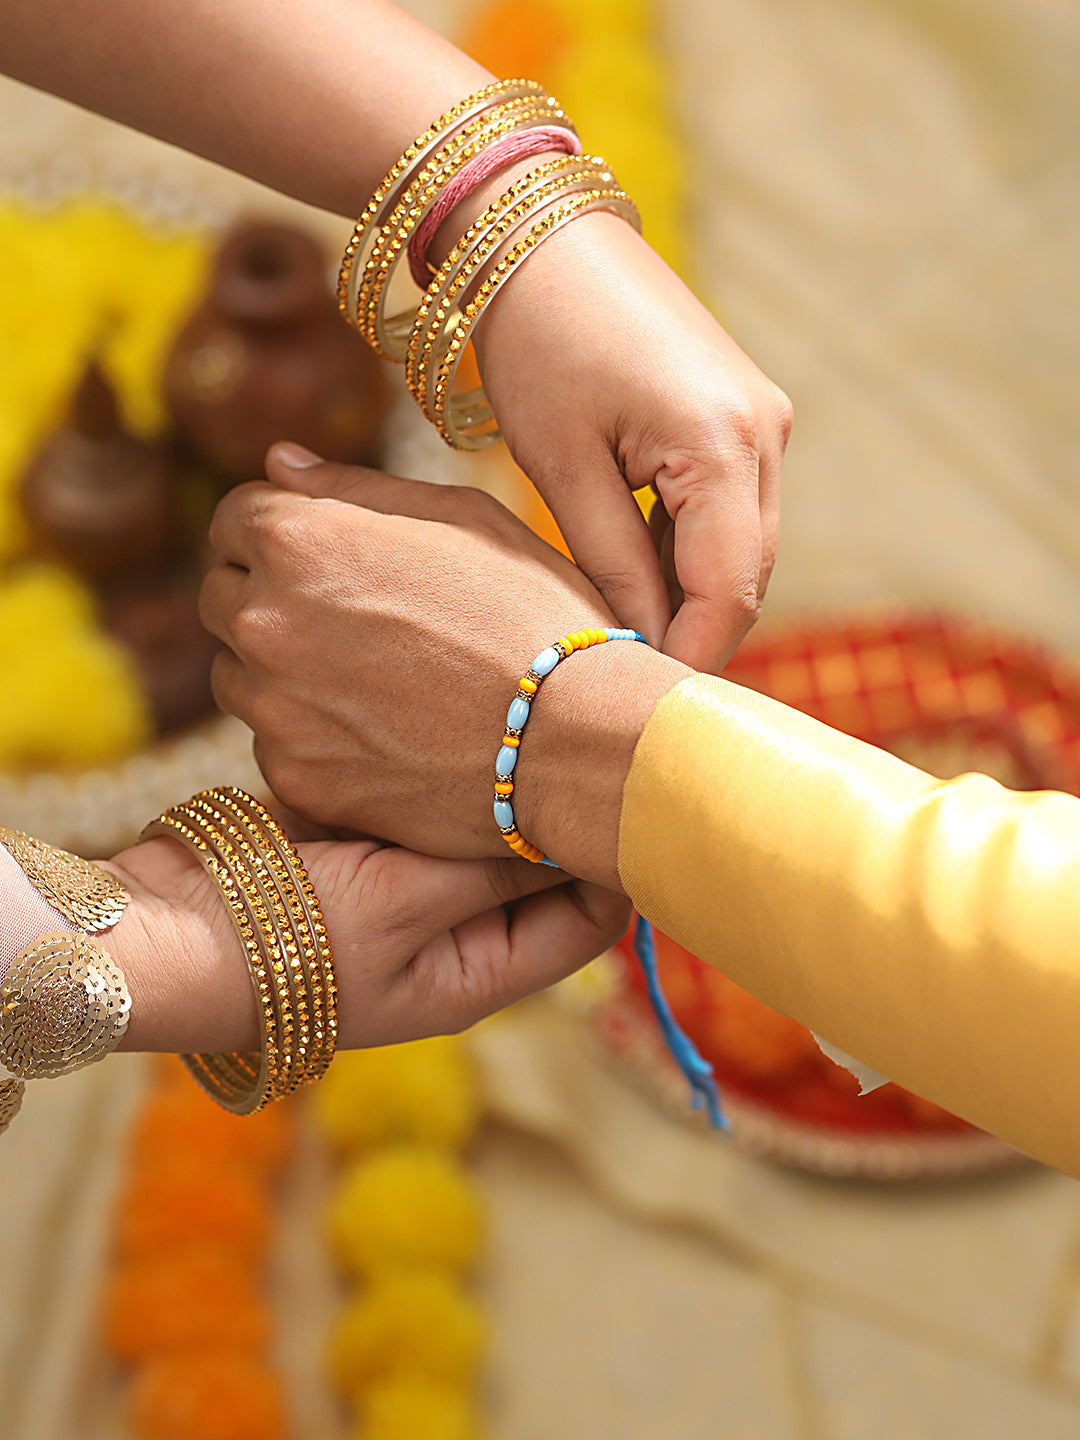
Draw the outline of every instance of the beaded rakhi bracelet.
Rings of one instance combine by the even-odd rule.
[[[544,679],[572,653],[617,639],[647,643],[641,633],[633,629],[592,627],[563,637],[539,653],[519,683],[518,690],[508,710],[504,735],[495,763],[494,819],[507,843],[516,854],[532,862],[556,866],[542,851],[523,837],[517,829],[512,802],[514,777],[522,735],[531,713],[531,706]],[[676,1021],[660,984],[651,923],[640,914],[635,922],[634,949],[646,981],[648,996],[668,1048],[691,1088],[691,1103],[695,1109],[705,1109],[712,1127],[726,1131],[727,1127],[712,1069]]]
[[[494,818],[506,842],[520,856],[535,863],[555,865],[541,850],[524,839],[517,830],[511,798],[514,790],[513,772],[516,766],[522,733],[530,715],[532,702],[542,682],[560,662],[576,651],[612,640],[630,640],[645,643],[645,636],[631,629],[593,627],[583,631],[571,633],[540,652],[520,681],[518,691],[508,710],[504,735],[495,766]]]

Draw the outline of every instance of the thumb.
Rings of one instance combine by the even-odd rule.
[[[378,513],[452,522],[461,517],[453,488],[422,481],[406,479],[365,467],[324,460],[313,452],[293,442],[278,442],[268,450],[265,462],[267,478],[272,484],[295,493],[352,504]]]
[[[365,483],[380,473],[365,468],[326,460],[299,444],[286,441],[276,443],[268,450],[265,461],[266,474],[269,481],[280,488],[314,497],[334,499],[360,505],[364,504]]]

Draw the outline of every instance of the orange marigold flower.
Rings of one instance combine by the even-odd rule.
[[[135,1126],[131,1142],[133,1162],[144,1171],[169,1162],[176,1152],[201,1154],[214,1163],[226,1159],[265,1176],[278,1168],[289,1151],[291,1136],[291,1118],[285,1106],[272,1106],[255,1116],[239,1117],[222,1109],[202,1091],[178,1061],[176,1069],[163,1070],[164,1082],[143,1106]]]
[[[251,1354],[258,1352],[267,1340],[268,1318],[250,1269],[221,1247],[184,1247],[169,1253],[133,1261],[116,1268],[106,1287],[104,1302],[104,1337],[109,1350],[122,1361],[137,1362],[156,1354],[203,1346],[221,1346]]]
[[[217,1243],[242,1260],[254,1261],[265,1248],[270,1225],[269,1204],[265,1190],[257,1184],[248,1171],[219,1161],[215,1156],[186,1156],[178,1150],[159,1165],[136,1167],[120,1196],[116,1214],[116,1246],[122,1260],[153,1256],[188,1244],[204,1242]]]
[[[129,1416],[133,1440],[275,1440],[285,1440],[287,1429],[281,1381],[270,1369],[250,1356],[226,1350],[208,1349],[157,1356],[148,1362],[136,1376],[129,1398]]]

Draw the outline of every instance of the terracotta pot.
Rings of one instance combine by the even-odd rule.
[[[318,244],[304,232],[281,224],[245,223],[226,237],[217,257],[208,294],[179,335],[166,364],[164,395],[183,446],[228,484],[259,477],[268,445],[284,438],[295,441],[330,459],[377,465],[382,449],[386,395],[382,364],[341,317],[333,293],[328,259]]]
[[[125,585],[166,566],[173,551],[178,508],[178,476],[171,458],[158,448],[124,432],[114,394],[96,362],[91,362],[74,396],[66,426],[48,440],[31,463],[21,482],[20,497],[35,554],[64,564],[102,591]]]

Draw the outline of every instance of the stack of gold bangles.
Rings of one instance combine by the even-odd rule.
[[[258,1008],[261,1048],[252,1054],[196,1054],[183,1057],[194,1076],[213,1098],[233,1113],[248,1114],[322,1076],[333,1057],[337,1033],[337,997],[332,955],[319,902],[299,855],[276,821],[258,801],[235,787],[204,791],[148,824],[140,839],[169,835],[189,847],[216,882],[244,946]],[[0,952],[0,1133],[20,1109],[27,1080],[62,1076],[104,1057],[117,1047],[125,1032],[132,1003],[124,977],[102,944],[100,936],[119,922],[130,899],[126,889],[111,872],[17,832],[0,828],[0,862],[22,872],[27,882],[26,926],[51,928],[20,950],[7,967]],[[16,894],[12,902],[16,919],[21,905]]]
[[[453,392],[460,361],[477,320],[517,266],[545,240],[578,216],[600,209],[614,212],[640,230],[638,212],[602,158],[570,153],[545,161],[516,181],[460,237],[424,292],[403,274],[401,262],[419,229],[451,187],[487,173],[485,157],[497,168],[502,156],[507,164],[520,152],[523,131],[568,136],[564,149],[578,149],[575,129],[556,101],[537,83],[517,78],[492,84],[453,107],[410,145],[386,175],[358,221],[343,258],[339,278],[339,304],[346,317],[384,358],[404,363],[410,392],[449,446],[477,450],[501,438],[481,387]]]
[[[235,1113],[251,1114],[323,1075],[333,1057],[337,1032],[337,997],[332,955],[318,899],[295,848],[265,807],[235,786],[204,791],[169,810],[145,828],[139,840],[171,835],[189,847],[218,885],[244,946],[258,1007],[262,1046],[257,1054],[195,1054],[182,1057],[196,1079],[221,1106]]]

